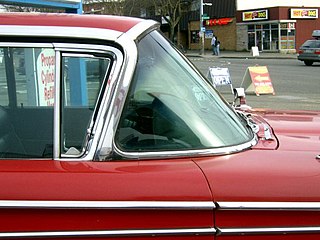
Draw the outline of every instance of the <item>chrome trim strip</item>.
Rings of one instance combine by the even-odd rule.
[[[78,27],[41,26],[30,26],[8,25],[0,25],[0,36],[20,36],[24,37],[28,36],[49,37],[61,37],[65,38],[67,37],[78,38],[95,39],[115,41],[119,36],[123,33],[118,31],[98,28]]]
[[[54,106],[53,127],[53,131],[54,129],[53,138],[53,147],[54,145],[53,152],[53,159],[57,159],[60,157],[61,141],[60,143],[61,125],[60,119],[61,107],[61,98],[60,100],[61,92],[60,94],[61,86],[60,76],[61,72],[61,55],[60,51],[55,51],[55,68],[54,89],[55,92],[54,97]]]
[[[122,156],[126,158],[135,159],[141,159],[146,158],[151,159],[155,159],[162,158],[160,159],[169,158],[194,157],[203,156],[218,155],[222,155],[229,154],[242,151],[243,150],[247,149],[257,144],[258,140],[255,136],[253,139],[246,143],[235,146],[228,147],[214,148],[209,149],[191,150],[169,151],[146,152],[126,152],[122,151],[118,148],[115,145],[114,147],[118,153]]]
[[[42,48],[49,48],[53,49],[54,47],[52,43],[35,43],[19,42],[0,42],[0,47],[25,47]]]
[[[281,234],[304,233],[320,233],[320,227],[278,227],[276,228],[217,228],[217,235],[252,235],[271,234]]]
[[[0,200],[0,208],[29,208],[62,209],[157,209],[188,210],[213,210],[215,207],[214,203],[209,201],[190,201],[186,202],[182,201],[37,201],[29,200],[31,201],[23,200]]]
[[[220,201],[222,202],[217,202],[217,209],[220,210],[291,210],[289,211],[299,210],[320,211],[320,202],[228,202]]]
[[[180,229],[165,229],[131,230],[111,230],[89,231],[58,231],[36,232],[10,232],[0,233],[0,239],[11,238],[49,238],[76,237],[135,237],[139,236],[144,237],[164,236],[173,235],[177,236],[192,235],[214,235],[217,231],[213,228],[207,227],[209,228],[202,228]]]

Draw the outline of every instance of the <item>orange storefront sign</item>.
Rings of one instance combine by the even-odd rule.
[[[207,26],[221,25],[225,25],[232,22],[234,20],[231,18],[221,18],[217,19],[211,19],[204,21],[204,25]]]

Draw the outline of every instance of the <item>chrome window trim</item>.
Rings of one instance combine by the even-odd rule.
[[[55,77],[54,88],[55,92],[54,97],[54,108],[53,113],[54,111],[53,118],[53,159],[58,159],[60,156],[61,148],[60,150],[61,142],[60,134],[61,132],[60,116],[61,104],[61,98],[60,100],[61,92],[60,94],[61,86],[60,76],[61,70],[61,52],[55,50]]]
[[[217,205],[217,209],[220,210],[288,210],[293,211],[297,210],[312,211],[320,211],[320,202],[226,202],[222,201],[216,203]]]
[[[178,210],[212,210],[216,207],[214,203],[210,201],[48,201],[26,200],[0,200],[0,209],[7,208],[30,208],[53,209],[141,209]]]
[[[283,227],[263,228],[217,228],[217,235],[221,236],[230,235],[242,235],[240,236],[247,235],[264,235],[275,234],[279,235],[290,234],[313,233],[320,233],[320,228],[319,226],[316,226],[312,227]]]
[[[165,151],[143,152],[126,152],[121,150],[115,145],[114,147],[117,153],[123,157],[125,158],[134,159],[157,159],[161,158],[162,159],[169,158],[192,157],[197,157],[217,155],[224,155],[242,151],[246,149],[248,149],[257,144],[258,140],[255,135],[254,138],[250,141],[249,142],[234,146],[217,148],[194,150],[189,150],[169,151]]]
[[[0,45],[0,47],[22,47],[39,48],[49,48],[54,49],[54,47],[52,43],[35,43],[19,42],[2,42],[1,40]]]
[[[63,154],[53,159],[55,160],[64,161],[92,161],[95,157],[96,153],[100,151],[98,146],[100,141],[100,136],[103,136],[105,130],[103,130],[103,126],[106,125],[105,120],[105,116],[108,112],[109,105],[108,102],[112,101],[112,96],[114,95],[113,90],[118,81],[117,77],[121,70],[123,63],[124,57],[122,53],[119,49],[112,46],[100,45],[92,44],[54,43],[55,49],[64,54],[72,54],[72,56],[85,56],[82,54],[92,54],[99,53],[112,56],[113,58],[113,62],[109,77],[105,81],[109,82],[104,84],[109,85],[102,94],[102,98],[101,103],[98,107],[99,107],[99,111],[96,120],[96,122],[92,130],[94,137],[89,143],[89,148],[86,153],[82,156],[78,156],[68,155]]]
[[[134,73],[138,54],[137,47],[133,39],[124,34],[115,42],[123,47],[124,54],[121,68],[118,73],[116,77],[118,80],[114,85],[110,87],[110,91],[114,92],[110,104],[111,108],[106,112],[105,120],[105,124],[102,130],[104,134],[101,137],[98,147],[97,159],[100,161],[103,161],[110,158],[114,150],[114,137],[124,104],[130,85],[130,83]]]
[[[187,236],[194,235],[198,236],[201,235],[215,235],[216,231],[214,228],[207,227],[205,228],[194,228],[178,229],[180,228],[172,229],[151,229],[135,230],[137,229],[129,230],[103,230],[93,231],[95,230],[89,231],[57,231],[35,232],[4,232],[0,233],[0,239],[3,238],[45,238],[49,237],[51,238],[74,237],[134,237],[143,237],[166,236],[180,236],[189,235]]]
[[[76,27],[54,26],[32,26],[10,25],[0,25],[0,36],[33,37],[60,37],[64,38],[68,37],[72,38],[91,39],[107,40],[114,41],[120,36],[121,36],[122,32],[117,31],[108,29],[95,28],[83,27]]]

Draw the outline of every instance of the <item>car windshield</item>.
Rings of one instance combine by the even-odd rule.
[[[152,151],[193,150],[234,146],[248,142],[253,139],[253,134],[234,111],[225,102],[209,83],[202,78],[185,60],[159,32],[154,31],[144,37],[138,44],[138,62],[118,128],[116,136],[117,147],[124,151]]]

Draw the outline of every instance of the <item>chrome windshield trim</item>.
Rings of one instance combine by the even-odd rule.
[[[57,209],[150,209],[189,210],[211,210],[215,208],[215,203],[208,201],[190,201],[186,202],[182,201],[39,201],[13,200],[0,200],[0,208],[34,208]]]
[[[121,150],[115,145],[114,144],[114,149],[116,149],[116,152],[123,157],[133,159],[141,159],[145,158],[152,159],[158,159],[171,158],[178,157],[176,158],[185,157],[196,157],[203,156],[218,155],[222,155],[229,154],[242,151],[256,145],[258,141],[256,137],[254,135],[253,139],[248,142],[239,145],[227,147],[216,148],[208,149],[190,150],[168,151],[145,152],[126,152]]]
[[[34,26],[6,25],[0,25],[0,36],[15,36],[19,37],[20,36],[24,37],[28,36],[37,37],[61,37],[65,38],[69,37],[74,38],[80,38],[106,40],[115,41],[120,35],[121,37],[122,32],[111,30],[95,28],[81,27],[72,27],[50,26]]]
[[[5,238],[46,238],[51,237],[49,238],[80,237],[134,237],[141,236],[139,237],[169,236],[173,235],[177,236],[192,235],[215,235],[216,231],[214,228],[206,227],[208,228],[201,228],[179,229],[155,229],[133,230],[110,230],[88,231],[58,231],[36,232],[4,232],[0,233],[0,239]]]
[[[265,234],[263,235],[270,234],[276,234],[280,235],[294,233],[320,233],[320,227],[316,226],[314,227],[287,227],[267,228],[217,228],[217,235],[260,235]]]
[[[299,210],[305,210],[320,211],[320,202],[227,202],[221,201],[223,202],[217,202],[217,209],[220,210],[292,210],[290,211]]]

